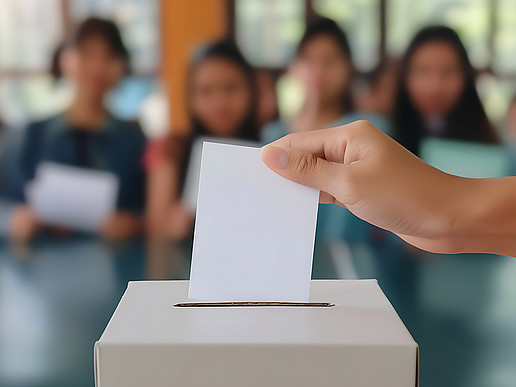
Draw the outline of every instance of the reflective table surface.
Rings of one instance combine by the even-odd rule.
[[[22,249],[0,241],[0,386],[16,387],[21,386],[93,386],[93,344],[100,336],[126,287],[128,281],[148,279],[189,279],[191,241],[180,244],[152,244],[139,240],[117,245],[109,245],[92,238],[43,238]],[[489,255],[466,255],[444,256],[421,253],[399,242],[370,244],[334,242],[316,244],[313,274],[314,279],[377,278],[383,290],[420,346],[421,386],[452,386],[505,387],[516,386],[516,259]]]

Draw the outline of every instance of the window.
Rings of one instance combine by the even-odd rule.
[[[443,24],[454,28],[460,36],[468,51],[472,63],[478,67],[484,67],[488,65],[487,61],[489,57],[488,42],[490,31],[489,14],[491,3],[487,0],[390,0],[387,4],[387,27],[386,31],[388,52],[395,57],[402,54],[411,39],[419,29],[432,24]]]
[[[154,87],[154,76],[159,65],[159,15],[159,0],[0,0],[0,115],[4,121],[14,126],[20,126],[33,117],[46,116],[63,109],[70,100],[71,92],[70,88],[56,86],[49,75],[48,70],[53,52],[58,45],[70,32],[70,28],[76,23],[91,15],[114,19],[120,27],[124,40],[131,53],[134,76],[124,81],[112,94],[108,100],[108,104],[117,115],[124,117],[133,117],[137,114],[141,101]]]
[[[504,74],[510,74],[514,75],[516,72],[516,59],[515,55],[516,51],[516,3],[512,0],[499,0],[498,7],[496,14],[497,26],[494,44],[494,62],[493,66],[495,71]]]
[[[282,0],[233,0],[235,11],[235,35],[241,48],[253,64],[274,69],[285,67],[308,21],[318,15],[331,18],[338,22],[347,33],[354,56],[354,61],[358,71],[363,73],[372,70],[385,57],[397,58],[401,56],[415,33],[425,26],[436,24],[448,25],[456,30],[465,45],[473,65],[483,73],[478,84],[480,93],[490,117],[496,122],[502,119],[508,102],[516,87],[516,61],[514,54],[516,50],[516,9],[515,0]]]
[[[305,24],[305,5],[303,1],[295,0],[239,0],[235,3],[235,36],[240,47],[250,62],[256,66],[263,67],[282,67],[286,65],[293,54],[295,47],[303,32]]]
[[[314,0],[313,5],[314,11],[319,15],[331,18],[338,22],[347,34],[350,42],[355,64],[357,68],[363,71],[367,71],[371,70],[378,64],[379,58],[380,28],[380,11],[377,0],[350,0],[346,1],[338,0]]]
[[[158,67],[159,57],[159,24],[159,0],[70,0],[70,15],[73,21],[79,21],[91,15],[114,19],[113,20],[117,23],[121,30],[125,42],[129,48],[131,53],[133,70],[138,74],[143,74],[154,73]]]
[[[0,2],[0,67],[3,72],[42,71],[48,66],[48,54],[55,46],[63,33],[63,25],[60,16],[60,0],[5,0]],[[44,14],[49,17],[40,17]]]

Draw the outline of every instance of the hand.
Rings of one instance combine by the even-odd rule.
[[[167,230],[166,231],[168,238],[174,241],[180,241],[185,239],[192,234],[193,228],[193,217],[190,213],[181,202],[172,204],[166,223]]]
[[[269,168],[289,180],[321,190],[320,199],[321,203],[334,203],[347,208],[358,217],[379,227],[392,231],[406,241],[422,249],[435,252],[458,252],[467,250],[466,234],[461,219],[469,204],[467,198],[471,196],[472,180],[447,174],[425,163],[367,121],[358,121],[348,125],[321,130],[290,134],[264,147],[262,153],[263,161]]]
[[[311,130],[315,127],[315,123],[319,108],[320,100],[320,94],[315,75],[315,71],[307,64],[300,60],[296,60],[289,66],[288,74],[300,82],[303,88],[304,99],[303,104],[294,117],[292,117],[290,126],[294,132],[301,132]]]
[[[289,66],[288,70],[288,74],[298,80],[302,85],[305,90],[307,97],[317,97],[317,87],[316,80],[313,69],[306,63],[298,59]]]
[[[15,208],[11,216],[10,235],[13,240],[17,242],[26,242],[29,240],[37,233],[41,226],[34,212],[29,206],[23,205]]]
[[[154,241],[169,241],[178,242],[183,240],[192,235],[193,229],[194,217],[181,201],[176,200],[168,204],[165,208],[161,209],[159,214],[155,210],[152,215],[148,213],[147,222],[147,236]]]
[[[131,238],[141,233],[142,229],[142,223],[140,219],[128,211],[119,211],[110,217],[102,226],[100,232],[101,236],[106,239],[112,241],[118,241]]]

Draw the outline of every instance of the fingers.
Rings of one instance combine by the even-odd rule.
[[[372,124],[366,121],[356,121],[350,124],[338,127],[290,134],[262,148],[262,158],[265,164],[272,170],[282,176],[297,183],[321,190],[320,201],[324,203],[334,203],[344,207],[348,201],[355,197],[356,174],[357,162],[364,160],[374,153],[369,151],[379,140],[379,135],[386,136]]]
[[[320,191],[319,200],[320,203],[328,204],[332,204],[335,203],[335,198],[331,195],[326,192],[322,191]]]
[[[345,204],[336,199],[334,196],[329,194],[329,193],[322,191],[320,191],[319,199],[319,203],[328,204],[335,204],[345,208],[347,208]]]
[[[10,235],[12,239],[21,242],[25,242],[29,240],[37,231],[39,224],[37,219],[32,211],[26,206],[20,206],[14,210],[11,216],[10,223]]]
[[[341,147],[341,153],[344,154],[345,150],[345,143],[343,140],[341,144],[335,144],[336,137],[338,136],[336,128],[332,128],[328,129],[323,129],[315,131],[310,131],[294,133],[290,134],[279,139],[270,144],[285,147],[295,148],[313,154],[318,157],[327,159],[327,154],[332,145]],[[330,160],[328,161],[341,162],[341,160]]]
[[[359,138],[358,143],[363,145],[369,141],[370,137],[374,137],[381,131],[369,122],[363,120],[359,120],[346,125],[332,128],[302,132],[292,133],[270,144],[272,145],[283,146],[297,149],[311,153],[318,157],[341,164],[356,158],[357,148],[355,144]]]
[[[297,183],[315,188],[328,193],[332,195],[338,191],[338,185],[344,182],[348,166],[331,162],[304,151],[284,146],[268,145],[262,149],[262,158],[267,167],[282,176]]]

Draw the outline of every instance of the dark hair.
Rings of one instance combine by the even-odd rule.
[[[60,59],[61,55],[67,46],[77,46],[92,38],[100,38],[111,48],[112,52],[124,62],[126,75],[130,72],[130,54],[124,43],[119,29],[113,21],[95,17],[90,17],[79,24],[71,39],[62,43],[56,48],[52,57],[51,66],[51,73],[56,80],[62,77],[62,70],[60,66]]]
[[[251,95],[251,100],[246,117],[239,127],[237,133],[237,138],[252,140],[257,140],[259,137],[257,122],[257,91],[254,70],[244,57],[234,42],[229,40],[224,39],[201,47],[196,52],[191,62],[188,77],[188,93],[191,93],[193,76],[197,68],[208,59],[219,58],[229,61],[237,66],[244,73]],[[209,135],[209,131],[190,110],[190,115],[193,132],[193,136]]]
[[[52,54],[50,66],[50,73],[56,83],[59,79],[60,80],[63,75],[62,69],[61,66],[61,57],[66,47],[66,43],[62,42],[55,48]]]
[[[465,85],[459,102],[447,118],[443,137],[460,140],[494,143],[498,142],[498,136],[491,125],[478,95],[475,84],[475,71],[470,62],[465,48],[456,32],[449,27],[441,26],[429,26],[418,32],[410,43],[401,63],[399,80],[393,116],[393,127],[398,141],[408,149],[417,154],[419,150],[420,141],[424,134],[424,125],[423,118],[416,110],[409,96],[406,82],[410,63],[416,51],[422,46],[430,42],[441,42],[446,43],[453,47],[460,59],[463,74],[465,78]]]
[[[344,57],[348,59],[353,73],[354,71],[351,48],[346,34],[333,19],[323,17],[319,17],[308,24],[308,25],[296,49],[296,56],[299,57],[304,49],[312,39],[322,36],[328,36],[336,42],[339,49]],[[350,87],[343,91],[342,100],[343,104],[342,107],[344,112],[354,111],[354,106]]]

